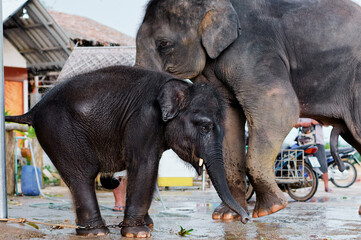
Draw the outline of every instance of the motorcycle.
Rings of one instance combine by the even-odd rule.
[[[288,193],[290,197],[297,201],[306,201],[312,198],[316,192],[318,187],[318,177],[313,168],[320,167],[318,160],[312,155],[318,150],[316,145],[312,144],[301,146],[296,144],[288,148],[280,151],[275,161],[274,168],[277,183],[280,189]],[[249,200],[253,196],[254,192],[253,186],[249,182],[247,178],[247,186],[246,199]]]
[[[357,171],[354,165],[357,164],[361,166],[360,162],[355,155],[356,155],[357,151],[352,147],[346,147],[344,148],[340,148],[338,149],[339,153],[340,156],[343,161],[345,166],[345,170],[342,172],[339,171],[337,165],[330,152],[330,150],[326,150],[326,156],[328,164],[328,172],[329,180],[336,186],[342,188],[346,188],[350,186],[356,181],[357,177]]]

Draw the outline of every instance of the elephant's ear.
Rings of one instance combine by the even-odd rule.
[[[166,122],[171,119],[172,119],[177,116],[177,115],[182,108],[184,100],[185,100],[186,89],[192,85],[188,82],[176,79],[172,79],[163,85],[157,98],[158,102],[159,102],[162,114],[162,118],[164,122]]]
[[[227,4],[225,7],[224,4],[225,3],[219,4],[212,9],[207,12],[203,19],[201,23],[201,33],[202,43],[207,52],[208,56],[214,59],[219,56],[220,53],[236,40],[239,35],[239,23],[238,16],[234,9],[232,5],[227,0]]]

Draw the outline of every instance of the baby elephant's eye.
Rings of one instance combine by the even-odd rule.
[[[170,43],[166,41],[165,41],[161,41],[159,45],[159,47],[165,47]]]
[[[203,124],[205,125],[201,125],[200,130],[201,128],[202,133],[206,133],[210,132],[212,127],[211,124]]]

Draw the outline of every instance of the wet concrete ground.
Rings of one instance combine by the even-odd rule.
[[[174,191],[161,191],[161,195],[167,208],[165,211],[156,193],[150,210],[150,214],[154,221],[154,227],[151,239],[260,239],[264,240],[279,239],[290,239],[294,240],[301,239],[361,239],[361,218],[357,212],[361,203],[361,182],[357,182],[349,188],[341,189],[330,184],[334,192],[330,193],[323,192],[323,184],[321,180],[318,190],[314,198],[308,202],[295,202],[285,193],[289,200],[289,205],[284,209],[272,215],[254,219],[246,225],[239,222],[227,222],[215,221],[211,219],[211,214],[220,201],[213,188],[204,191],[198,190]],[[70,203],[34,197],[9,197],[9,218],[24,218],[34,221],[63,224],[74,224],[75,217]],[[26,224],[12,223],[0,223],[0,239],[128,239],[121,237],[119,229],[111,229],[111,234],[104,237],[76,237],[74,229],[64,229],[52,230],[49,226],[39,225],[39,230]],[[97,191],[98,199],[102,207],[101,209],[102,215],[108,224],[118,224],[122,219],[123,215],[112,211],[114,201],[112,191]],[[57,187],[49,187],[43,190],[46,194],[53,195],[53,199],[70,201],[70,196],[67,188]],[[189,236],[182,237],[177,234],[181,226],[186,229],[194,229]],[[255,201],[254,197],[250,200],[249,208],[253,209]]]

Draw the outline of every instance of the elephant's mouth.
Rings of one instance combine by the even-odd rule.
[[[171,66],[168,66],[164,67],[164,70],[174,76],[178,78],[185,79],[193,79],[197,78],[200,74],[200,72],[192,71],[178,70],[178,68]]]
[[[203,158],[195,157],[192,166],[193,164],[193,166],[198,174],[199,175],[201,175],[203,170],[204,162]]]

